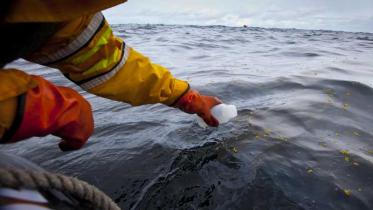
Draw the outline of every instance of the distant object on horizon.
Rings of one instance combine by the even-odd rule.
[[[249,27],[247,25],[243,25],[244,29],[245,28]]]

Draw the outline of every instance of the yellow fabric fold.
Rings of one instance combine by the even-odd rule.
[[[29,89],[37,86],[37,82],[33,80],[32,80],[31,76],[27,74],[22,71],[14,69],[0,69],[0,101],[3,101],[10,98],[20,95],[24,93]]]
[[[19,70],[13,69],[0,69],[0,138],[2,137],[6,130],[10,128],[13,122],[15,115],[17,107],[17,97],[25,92],[29,89],[37,86],[37,82],[32,79],[31,76]]]
[[[70,20],[78,18],[82,16],[92,14],[99,11],[109,8],[121,3],[125,2],[127,0],[102,0],[98,1],[76,0],[13,0],[10,10],[5,19],[5,21],[10,23],[23,22],[61,22]]]
[[[2,137],[6,130],[10,128],[14,120],[16,114],[17,106],[17,97],[13,97],[2,101],[0,101],[0,138]]]

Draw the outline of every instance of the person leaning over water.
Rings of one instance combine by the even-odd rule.
[[[51,134],[63,138],[59,145],[62,151],[80,149],[92,134],[94,126],[91,107],[88,102],[73,89],[57,86],[39,76],[31,75],[16,69],[3,69],[6,64],[18,58],[23,58],[31,62],[58,69],[70,80],[85,90],[98,96],[135,105],[161,103],[181,110],[188,113],[197,113],[209,126],[218,126],[218,121],[210,114],[210,108],[222,102],[218,98],[199,94],[199,92],[190,88],[187,82],[174,78],[167,69],[159,65],[151,63],[149,59],[130,47],[121,39],[113,35],[112,30],[100,11],[126,1],[120,0],[86,1],[80,0],[67,0],[63,1],[53,0],[7,0],[1,2],[1,31],[2,52],[0,58],[0,143],[12,143],[35,136],[44,136]]]

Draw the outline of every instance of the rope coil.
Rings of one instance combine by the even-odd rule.
[[[111,198],[97,188],[91,185],[86,182],[73,177],[69,177],[64,175],[41,171],[36,171],[13,169],[8,169],[0,168],[0,187],[17,188],[15,189],[23,188],[27,188],[43,190],[48,190],[52,189],[57,190],[61,192],[68,193],[78,199],[87,201],[91,203],[96,209],[113,210],[120,210],[116,203],[113,202]]]

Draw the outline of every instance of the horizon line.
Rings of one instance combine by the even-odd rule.
[[[323,29],[315,29],[295,28],[291,28],[283,27],[285,28],[275,27],[271,27],[251,26],[247,25],[237,26],[227,25],[217,24],[213,24],[209,25],[205,24],[186,24],[176,23],[172,24],[162,23],[108,23],[111,25],[155,25],[174,26],[196,26],[201,27],[218,26],[222,27],[239,28],[249,28],[271,29],[277,29],[284,30],[282,29],[289,30],[295,30],[314,31],[321,31],[328,32],[326,31],[335,32],[354,33],[364,33],[373,35],[373,31],[349,31],[343,30]]]

